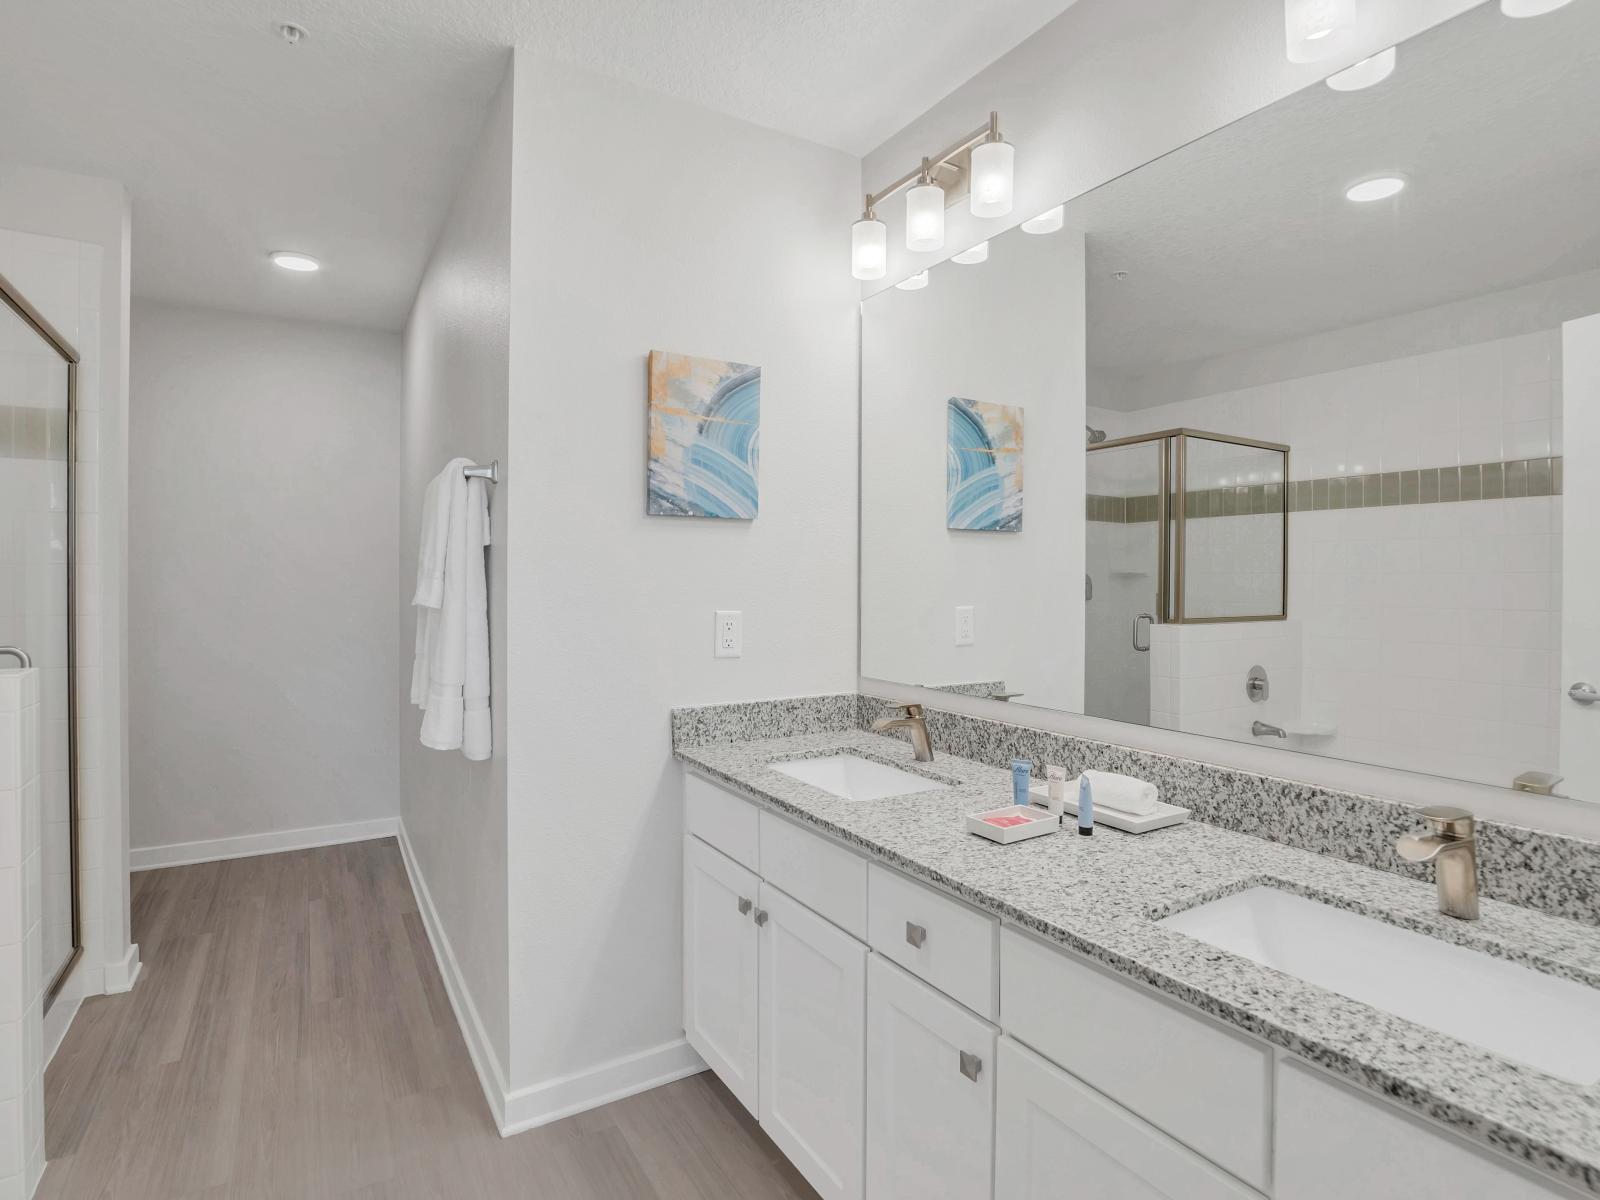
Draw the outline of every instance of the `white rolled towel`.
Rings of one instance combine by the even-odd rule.
[[[1150,815],[1155,812],[1159,799],[1159,791],[1153,783],[1122,774],[1089,770],[1083,772],[1080,778],[1088,778],[1095,806],[1134,816]]]

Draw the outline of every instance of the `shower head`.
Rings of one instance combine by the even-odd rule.
[[[1106,441],[1107,436],[1106,432],[1086,425],[1087,440],[1088,444],[1093,445]]]

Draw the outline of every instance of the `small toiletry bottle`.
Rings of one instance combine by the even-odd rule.
[[[1088,836],[1094,833],[1094,821],[1092,788],[1086,773],[1080,775],[1077,811],[1078,831],[1080,835]]]
[[[1065,807],[1064,803],[1066,782],[1065,767],[1047,764],[1046,769],[1048,792],[1048,800],[1047,811],[1059,818],[1064,815]]]
[[[1030,789],[1032,764],[1030,760],[1014,759],[1012,765],[1014,796],[1014,805],[1025,807],[1030,804]]]

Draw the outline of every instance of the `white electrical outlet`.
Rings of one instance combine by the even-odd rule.
[[[975,640],[975,629],[974,610],[973,606],[956,606],[955,611],[955,644],[959,646],[973,645]]]
[[[715,615],[715,632],[714,655],[719,658],[737,658],[742,656],[742,612],[735,610],[716,610]]]

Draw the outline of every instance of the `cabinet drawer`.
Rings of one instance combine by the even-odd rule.
[[[1052,1200],[1063,1195],[1063,1181],[1071,1179],[1071,1196],[1155,1200],[1252,1200],[1256,1193],[1103,1096],[1008,1038],[1000,1040],[997,1057],[995,1200]]]
[[[758,821],[759,811],[756,805],[689,771],[684,771],[685,829],[752,871],[760,871]]]
[[[759,814],[761,877],[857,938],[867,939],[867,860],[783,818],[765,810]]]
[[[872,863],[868,876],[868,940],[872,948],[925,980],[980,1015],[991,1020],[997,1016],[996,981],[997,920],[890,870]]]
[[[1007,1032],[1086,1083],[1244,1181],[1264,1189],[1268,1178],[1271,1081],[1271,1055],[1266,1046],[1216,1025],[1072,955],[1007,928],[1000,939],[1002,1023]]]

